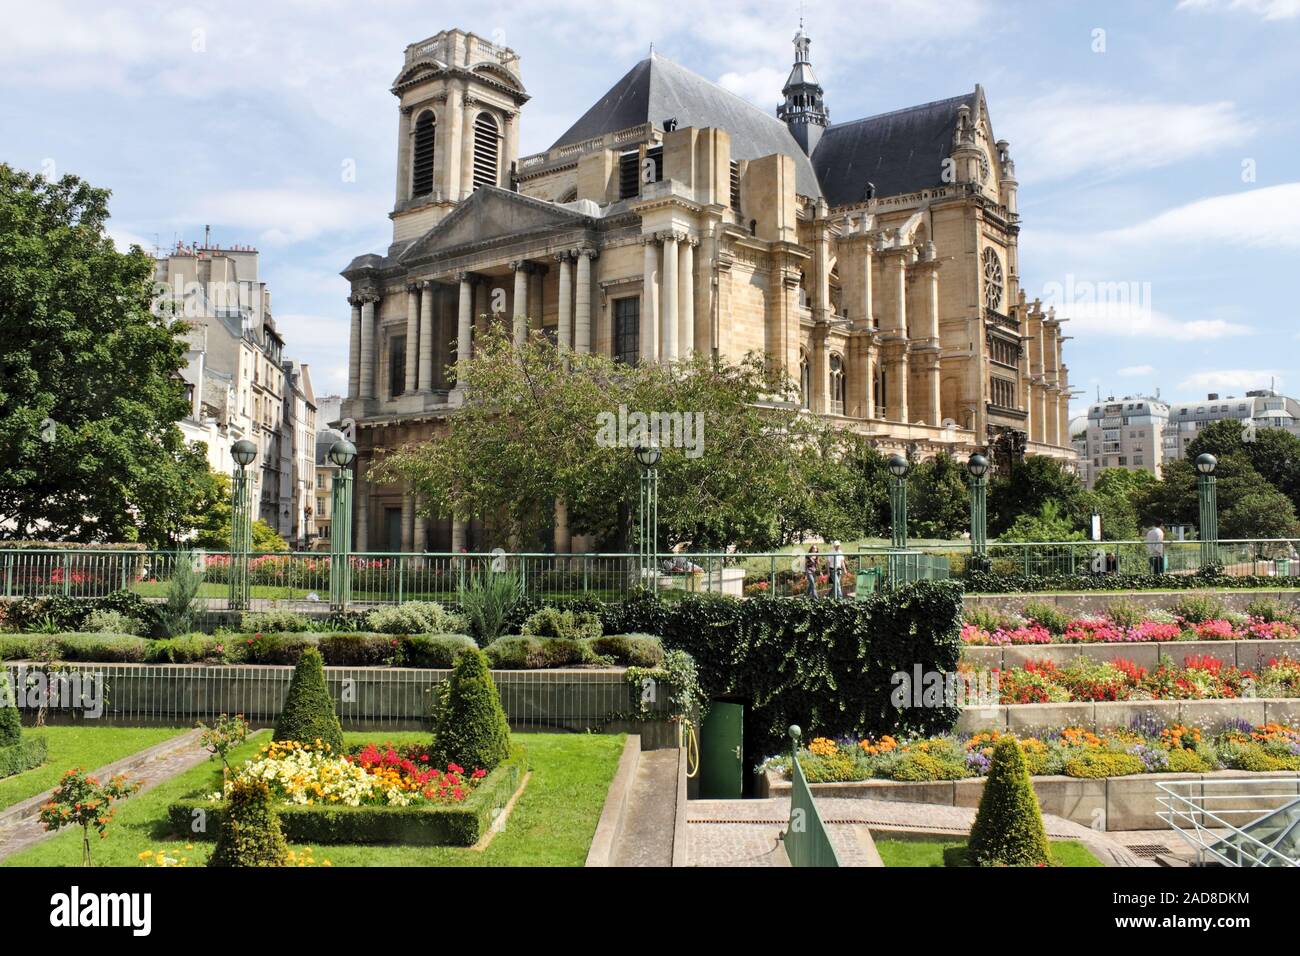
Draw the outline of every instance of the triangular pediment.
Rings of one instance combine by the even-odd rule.
[[[436,226],[409,246],[399,257],[407,261],[428,256],[436,256],[445,251],[549,230],[564,231],[583,225],[588,218],[580,213],[496,187],[481,187]]]

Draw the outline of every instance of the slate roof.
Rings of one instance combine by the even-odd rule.
[[[552,145],[552,149],[649,122],[661,127],[665,119],[676,118],[679,128],[724,128],[731,136],[733,158],[750,160],[781,152],[795,160],[797,192],[815,198],[822,195],[812,163],[781,120],[669,59],[653,54],[637,64]]]
[[[963,95],[831,126],[824,133],[813,155],[813,165],[827,201],[831,207],[856,203],[864,200],[867,183],[873,183],[878,197],[914,192],[941,184],[942,161],[951,154],[958,107],[964,104],[971,108],[972,116],[979,116],[979,89]]]

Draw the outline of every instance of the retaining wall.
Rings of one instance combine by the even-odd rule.
[[[1300,659],[1300,640],[1249,640],[1245,641],[1187,641],[1016,645],[995,647],[970,645],[963,646],[962,659],[975,666],[1002,669],[1023,666],[1027,661],[1048,660],[1062,666],[1075,658],[1083,657],[1098,661],[1126,659],[1148,669],[1154,669],[1163,660],[1181,667],[1190,656],[1207,656],[1244,669],[1257,669],[1273,658],[1284,656]]]

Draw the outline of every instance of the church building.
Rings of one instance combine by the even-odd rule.
[[[465,399],[456,377],[456,356],[472,354],[475,327],[506,322],[517,339],[539,329],[562,347],[632,362],[673,362],[700,351],[731,362],[756,352],[798,382],[805,407],[873,440],[883,452],[1044,454],[1073,461],[1067,414],[1069,383],[1063,356],[1063,318],[1027,299],[1019,288],[1017,187],[1009,143],[995,139],[984,91],[834,124],[802,28],[794,39],[794,63],[775,112],[770,114],[659,54],[636,63],[544,153],[518,155],[520,124],[528,98],[517,53],[455,28],[409,46],[391,91],[398,99],[398,154],[392,242],[384,254],[359,255],[342,273],[351,283],[350,375],[343,415],[355,423],[358,452],[355,548],[364,551],[474,550],[486,544],[477,523],[421,518],[409,490],[368,482],[365,469],[385,450],[428,439]],[[571,539],[560,515],[555,530],[556,551],[588,550],[593,542]]]

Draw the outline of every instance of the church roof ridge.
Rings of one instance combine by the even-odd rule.
[[[973,91],[953,96],[873,114],[833,124],[827,129],[840,128],[898,115],[972,100],[978,92],[978,85]]]

